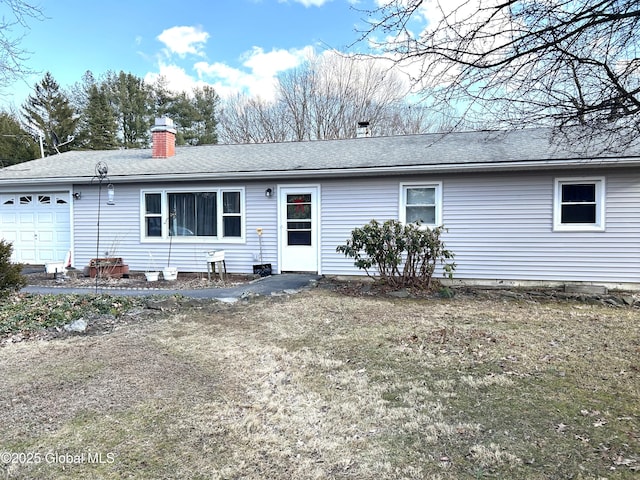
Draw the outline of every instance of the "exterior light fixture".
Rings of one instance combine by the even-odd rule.
[[[271,188],[267,188],[265,191],[265,197],[267,198],[271,198],[273,194],[273,190]]]
[[[74,192],[72,196],[73,196],[74,200],[80,200],[81,198],[81,192]]]
[[[107,201],[107,205],[115,205],[114,196],[115,198],[115,190],[113,184],[108,184],[107,191],[108,198]]]

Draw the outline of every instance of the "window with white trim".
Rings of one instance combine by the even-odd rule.
[[[431,227],[442,225],[442,205],[441,194],[442,186],[439,182],[434,184],[400,184],[401,196],[399,218],[402,223],[419,223],[423,225]]]
[[[244,189],[221,189],[201,191],[175,190],[150,191],[142,191],[142,239],[166,239],[171,236],[175,239],[184,238],[218,240],[238,240],[243,238],[244,196]]]
[[[577,178],[555,179],[554,208],[554,230],[561,231],[603,231],[605,224],[605,197],[604,178],[599,177],[595,178]]]

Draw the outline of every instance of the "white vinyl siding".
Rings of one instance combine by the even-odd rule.
[[[330,180],[322,183],[321,240],[321,271],[325,274],[338,274],[353,275],[364,274],[353,266],[353,259],[347,258],[342,254],[336,253],[336,247],[344,243],[350,235],[353,228],[362,226],[373,219],[382,222],[391,219],[397,219],[399,206],[399,181],[391,179],[367,178],[363,179]]]
[[[516,280],[610,282],[640,282],[640,175],[634,169],[590,170],[589,178],[606,178],[605,205],[606,231],[558,231],[554,229],[554,198],[557,179],[581,177],[574,171],[452,174],[433,176],[426,175],[353,178],[314,180],[321,188],[321,256],[320,272],[327,275],[364,275],[352,265],[354,261],[336,252],[336,247],[344,243],[353,229],[373,220],[399,219],[401,184],[422,185],[442,184],[442,223],[447,231],[444,236],[447,247],[456,254],[455,278],[471,280]],[[205,238],[172,243],[171,263],[183,272],[206,272],[205,254],[208,250],[224,249],[228,272],[251,273],[253,264],[268,263],[277,271],[278,235],[277,196],[265,197],[265,189],[287,186],[288,182],[256,181],[238,185],[244,189],[244,238],[243,242],[213,241]],[[166,266],[169,247],[169,238],[151,242],[142,242],[140,234],[142,227],[141,191],[152,191],[153,185],[115,184],[116,206],[102,206],[99,252],[121,256],[133,271],[147,269],[151,252],[158,267]],[[80,269],[96,256],[97,185],[74,185],[72,191],[82,191],[82,197],[73,205],[74,245],[74,265]],[[202,191],[207,188],[226,191],[230,185],[202,182],[190,182],[166,186],[175,190]],[[256,229],[262,227],[262,260]]]
[[[92,185],[76,185],[73,191],[82,191],[82,199],[75,202],[74,214],[75,228],[75,247],[74,265],[81,270],[98,252],[100,256],[107,254],[122,257],[132,271],[145,271],[154,263],[156,268],[167,266],[170,242],[168,237],[142,241],[141,235],[144,219],[143,192],[159,191],[151,185],[127,184],[115,184],[115,206],[106,205],[104,194],[100,224],[100,246],[96,248],[97,203],[98,199],[97,187]],[[223,191],[243,191],[242,224],[243,238],[172,237],[171,246],[171,265],[183,272],[202,272],[206,275],[206,252],[213,250],[225,250],[225,259],[228,273],[251,273],[253,264],[259,264],[259,240],[255,229],[261,226],[264,230],[262,241],[263,263],[271,263],[275,271],[277,267],[276,225],[277,221],[276,198],[265,198],[265,189],[274,183],[255,183],[239,186],[201,182],[168,185],[166,190],[179,191],[204,191],[208,189]]]
[[[482,173],[449,175],[436,177],[414,176],[410,184],[429,184],[442,181],[442,223],[447,231],[444,235],[446,246],[456,254],[455,278],[486,280],[581,281],[592,282],[640,282],[640,249],[637,242],[640,237],[640,175],[634,171],[620,169],[606,175],[606,231],[555,231],[554,226],[554,193],[556,178],[570,178],[569,172],[547,173],[508,173],[496,174]],[[323,186],[323,274],[364,274],[353,266],[353,260],[335,253],[335,247],[345,242],[353,227],[362,225],[373,219],[399,218],[398,187],[405,179],[390,177],[386,179],[364,179],[356,181],[332,182]],[[605,178],[602,174],[595,173],[592,178]]]

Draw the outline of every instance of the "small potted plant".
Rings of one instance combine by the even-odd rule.
[[[152,254],[149,251],[149,264],[147,269],[145,272],[145,277],[148,282],[151,282],[158,281],[159,277],[159,271],[156,267]]]

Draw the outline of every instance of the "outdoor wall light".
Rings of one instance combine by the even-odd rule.
[[[74,192],[72,196],[73,196],[74,200],[80,200],[81,198],[81,192]]]
[[[108,184],[107,189],[107,193],[108,197],[107,201],[107,205],[115,205],[114,196],[115,196],[115,192],[113,184]]]
[[[267,188],[265,191],[265,197],[267,198],[271,198],[273,194],[273,190],[271,188]]]

